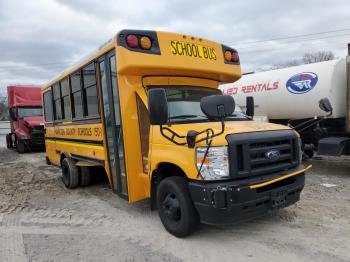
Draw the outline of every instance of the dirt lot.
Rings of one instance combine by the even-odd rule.
[[[31,261],[217,261],[350,261],[350,159],[325,159],[312,161],[314,168],[307,175],[307,183],[302,195],[302,200],[294,206],[278,211],[256,220],[227,227],[212,227],[203,225],[194,235],[185,239],[177,239],[166,232],[163,228],[156,212],[151,212],[147,202],[130,205],[111,192],[105,181],[90,187],[73,190],[65,189],[60,179],[60,169],[45,164],[43,152],[20,155],[4,148],[4,137],[0,137],[0,212],[0,262],[11,261],[17,262]]]

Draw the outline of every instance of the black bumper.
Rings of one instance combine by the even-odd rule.
[[[305,183],[305,176],[303,172],[299,174],[259,188],[251,189],[246,181],[204,182],[193,181],[189,182],[189,187],[194,204],[199,214],[202,223],[217,225],[231,224],[260,216],[266,213],[270,210],[286,207],[295,203],[300,199],[300,195]]]

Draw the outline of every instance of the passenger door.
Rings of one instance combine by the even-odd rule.
[[[114,191],[124,198],[128,199],[127,178],[125,164],[124,144],[120,111],[116,64],[116,60],[114,51],[111,51],[99,59],[98,62],[100,78],[101,94],[104,124],[108,160],[108,167],[112,181],[113,189]]]

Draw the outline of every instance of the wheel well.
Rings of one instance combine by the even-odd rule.
[[[64,152],[64,153],[61,154],[60,161],[60,166],[62,166],[62,163],[65,158],[69,157],[69,155],[68,154]]]
[[[177,176],[187,178],[187,177],[184,171],[178,166],[174,164],[166,162],[163,162],[158,165],[157,169],[156,169],[152,172],[151,183],[151,209],[153,210],[157,209],[156,200],[156,196],[157,188],[160,182],[165,178],[173,176]]]

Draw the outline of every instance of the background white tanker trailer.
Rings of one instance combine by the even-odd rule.
[[[289,125],[294,127],[300,133],[304,147],[304,152],[311,157],[316,149],[320,155],[335,155],[350,154],[350,105],[349,70],[350,58],[348,55],[347,59],[340,59],[262,72],[244,75],[240,80],[231,84],[220,85],[225,94],[234,96],[236,102],[243,108],[246,103],[246,97],[254,97],[255,109],[254,119]],[[324,98],[328,98],[332,107],[332,112],[326,112],[320,108],[319,101]]]

